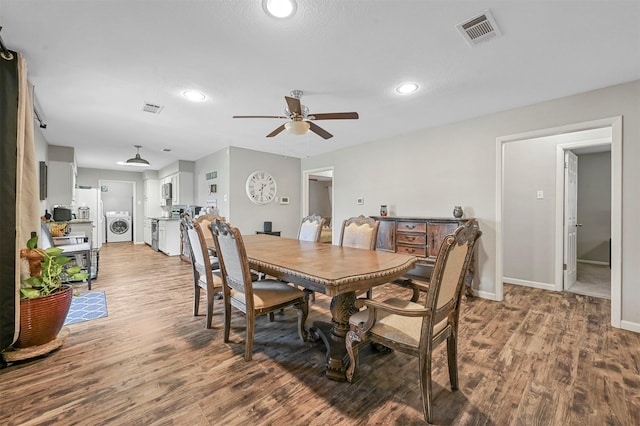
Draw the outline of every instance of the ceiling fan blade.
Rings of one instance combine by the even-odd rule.
[[[358,119],[359,117],[358,112],[341,112],[337,113],[329,113],[309,114],[308,118],[314,120],[324,120],[347,119]]]
[[[307,121],[310,125],[310,130],[322,137],[322,138],[327,139],[328,139],[334,136],[328,132],[315,124],[313,122]]]
[[[255,116],[233,116],[233,118],[272,118],[285,119],[289,119],[289,117],[283,116],[265,116],[257,115]]]
[[[289,111],[290,112],[297,115],[301,115],[302,113],[301,107],[301,103],[299,98],[296,98],[285,96]]]
[[[285,128],[284,124],[277,128],[269,134],[268,133],[267,137],[273,137],[277,135],[282,132]]]

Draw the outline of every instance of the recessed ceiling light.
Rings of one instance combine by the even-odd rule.
[[[182,95],[186,98],[192,101],[204,101],[206,98],[205,94],[201,92],[193,90],[186,90],[182,92]]]
[[[286,18],[291,16],[296,12],[297,6],[295,0],[262,0],[263,9],[267,14],[276,18]]]
[[[395,88],[395,90],[398,94],[402,94],[403,95],[413,93],[417,91],[419,87],[420,86],[416,83],[402,83]]]

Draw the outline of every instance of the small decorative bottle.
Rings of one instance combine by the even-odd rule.
[[[380,216],[387,216],[388,212],[387,207],[387,205],[381,205],[380,210]]]
[[[461,206],[455,206],[453,210],[453,216],[456,218],[462,218],[463,214],[463,210]]]

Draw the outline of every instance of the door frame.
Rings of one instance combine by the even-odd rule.
[[[495,300],[503,300],[504,296],[503,279],[503,231],[502,227],[503,207],[504,149],[507,143],[562,134],[608,127],[612,128],[611,151],[611,291],[611,325],[617,328],[621,326],[622,258],[622,116],[615,116],[601,119],[527,132],[519,134],[496,137],[496,251]],[[562,284],[562,256],[564,240],[563,233],[563,213],[558,214],[558,210],[564,210],[558,207],[558,192],[562,198],[564,190],[558,191],[556,187],[555,247],[556,253],[555,278],[555,288],[560,291]],[[562,188],[564,183],[562,178]]]
[[[334,166],[327,166],[327,167],[305,170],[302,171],[302,196],[301,217],[305,217],[309,215],[309,181],[311,175],[329,171],[331,172],[332,183],[331,192],[331,212],[332,216],[331,221],[331,228],[333,228],[335,213],[335,196],[334,198],[335,183]]]
[[[125,183],[130,184],[132,188],[133,204],[131,214],[132,238],[133,244],[144,244],[144,240],[142,243],[136,239],[137,228],[137,224],[136,220],[137,216],[137,207],[138,203],[137,188],[137,182],[135,181],[112,179],[105,178],[98,180],[98,189],[101,193],[102,186],[110,182],[119,183]],[[100,200],[102,200],[102,195],[100,192]],[[105,221],[105,233],[106,231],[106,219]],[[142,226],[139,227],[143,228]]]
[[[564,254],[564,248],[567,243],[565,240],[566,236],[564,228],[565,215],[564,208],[565,185],[564,180],[564,168],[565,152],[575,149],[606,145],[610,145],[613,151],[612,139],[607,138],[603,139],[598,139],[562,144],[558,144],[556,148],[556,226],[556,236],[560,231],[562,236],[561,242],[556,238],[556,253],[559,249]],[[560,259],[556,255],[556,283],[555,290],[562,291],[566,289],[564,280],[565,276],[564,265],[564,259]],[[612,211],[612,219],[615,214],[614,210],[613,195],[613,190],[611,203]],[[613,176],[613,154],[612,152],[612,178]],[[612,242],[613,240],[613,219],[612,221]],[[613,292],[613,281],[612,279],[612,294]]]

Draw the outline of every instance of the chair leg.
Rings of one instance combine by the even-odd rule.
[[[198,315],[200,298],[200,288],[197,284],[194,287],[194,302],[193,315],[196,316]]]
[[[303,297],[303,301],[295,304],[294,306],[297,310],[298,324],[298,330],[299,336],[303,342],[307,342],[308,336],[307,331],[305,325],[308,315],[309,309],[308,311],[309,306],[308,301],[308,295],[305,293]]]
[[[268,315],[269,318],[269,322],[274,322],[275,318],[274,316],[274,312],[270,312]],[[283,311],[283,309],[281,309],[281,314]]]
[[[452,390],[458,389],[458,380],[457,357],[457,340],[456,333],[454,330],[447,339],[447,345],[448,367],[450,379],[450,382]]]
[[[214,304],[214,297],[215,295],[213,291],[206,290],[207,302],[206,324],[206,325],[208,329],[212,328],[212,320]]]
[[[351,383],[357,367],[359,351],[359,347],[356,343],[360,342],[360,339],[355,331],[351,330],[347,334],[345,338],[345,342],[346,348],[349,358],[349,364],[346,371],[346,377],[347,381]]]
[[[252,357],[254,337],[255,323],[255,313],[246,313],[246,334],[245,351],[245,355],[244,357],[245,361],[251,361]]]
[[[432,423],[432,387],[431,368],[432,346],[429,344],[425,355],[419,357],[419,366],[420,370],[419,372],[421,392],[422,394],[423,410],[424,418],[427,423]]]
[[[229,342],[230,329],[231,315],[231,306],[229,300],[228,302],[228,298],[224,298],[224,342]]]

